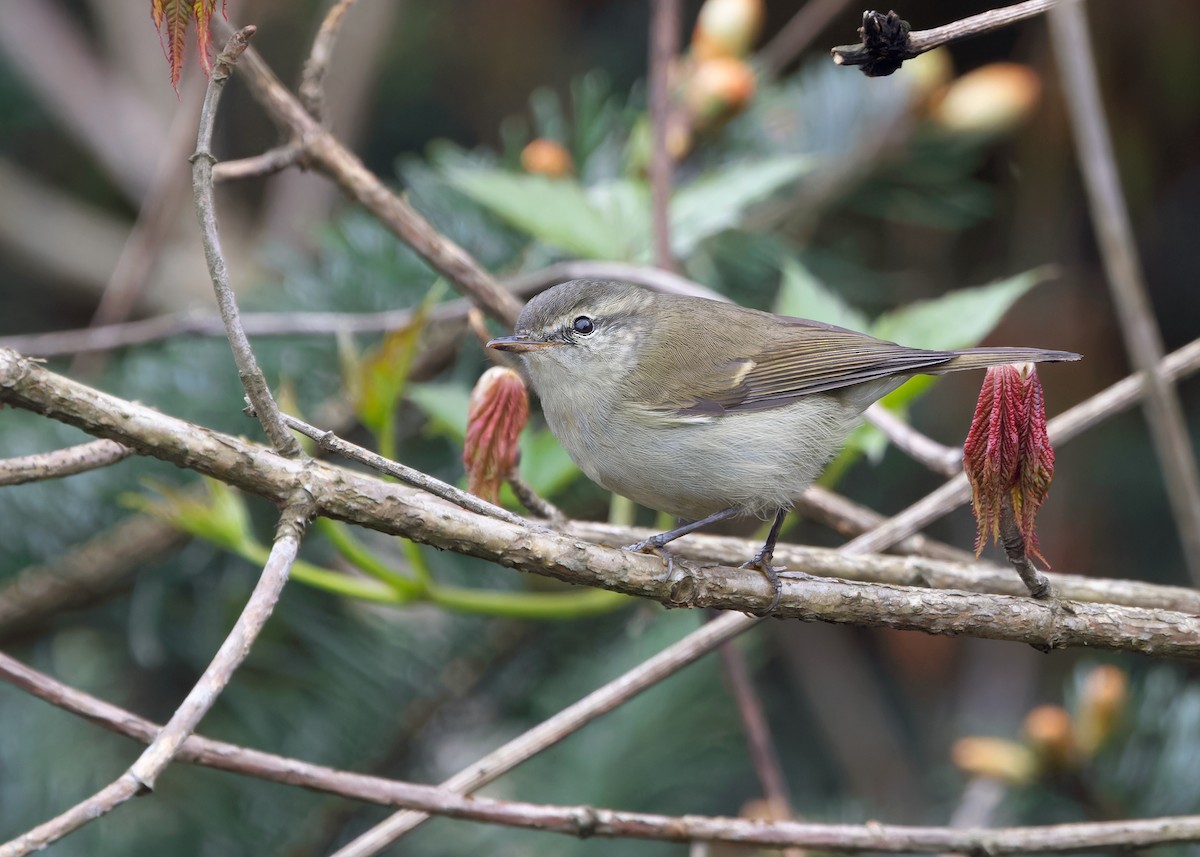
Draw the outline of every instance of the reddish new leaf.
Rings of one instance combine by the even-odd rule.
[[[516,465],[518,457],[518,438],[528,418],[529,404],[527,389],[521,377],[513,370],[501,367],[492,367],[481,376],[470,396],[466,435],[463,456],[471,492],[493,503],[497,501],[500,487]]]
[[[151,0],[152,19],[159,32],[162,45],[169,67],[171,84],[177,91],[183,65],[187,30],[193,20],[197,25],[200,60],[206,74],[211,73],[212,35],[210,23],[218,0]],[[225,4],[226,0],[222,0],[222,14],[226,15]]]
[[[1010,504],[1028,553],[1045,561],[1039,550],[1034,524],[1037,512],[1046,497],[1053,474],[1054,454],[1047,435],[1043,388],[1032,364],[995,366],[987,371],[964,449],[964,467],[972,488],[972,502],[978,526],[976,549],[977,556],[988,539],[999,540],[1002,507]]]

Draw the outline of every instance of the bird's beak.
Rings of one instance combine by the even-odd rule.
[[[558,341],[550,341],[533,339],[527,334],[518,334],[512,336],[496,338],[489,341],[487,347],[503,351],[517,353],[524,353],[558,346],[565,343]]]

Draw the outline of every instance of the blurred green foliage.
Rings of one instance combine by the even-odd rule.
[[[298,577],[384,605],[294,585],[201,731],[219,738],[354,770],[437,782],[698,626],[696,616],[525,577],[477,560],[320,523],[305,541]],[[998,140],[934,131],[921,123],[912,81],[903,74],[877,82],[832,66],[824,57],[763,88],[749,110],[709,137],[678,168],[671,227],[682,272],[743,304],[819,318],[917,346],[965,347],[987,335],[1018,300],[1044,301],[1041,271],[1001,250],[963,267],[988,285],[936,294],[898,270],[883,235],[914,237],[932,267],[951,237],[1009,215],[989,173]],[[49,562],[130,513],[119,499],[136,492],[144,508],[173,498],[166,507],[200,536],[174,556],[138,568],[128,594],[60,617],[11,643],[11,652],[79,688],[164,721],[218,646],[249,594],[275,510],[222,488],[206,496],[179,493],[200,481],[192,474],[141,458],[69,480],[0,490],[0,584],[30,565]],[[562,85],[535,89],[527,109],[498,124],[495,146],[430,141],[420,156],[363,144],[375,164],[394,158],[396,182],[421,213],[490,269],[500,274],[528,271],[568,258],[649,259],[649,192],[640,165],[639,128],[645,128],[642,85],[594,68]],[[865,795],[813,709],[832,705],[833,690],[803,691],[780,650],[782,636],[750,635],[741,643],[760,681],[796,806],[807,818],[943,823],[961,790],[945,752],[958,709],[980,685],[1002,684],[1007,676],[959,672],[923,650],[919,669],[904,670],[903,638],[846,631],[831,663],[861,663],[874,691],[837,714],[852,731],[860,709],[881,708],[904,742],[900,757],[861,760],[883,768],[906,761],[920,772],[908,794],[924,817],[894,817],[889,804]],[[736,813],[759,792],[730,695],[712,657],[606,716],[489,788],[488,794],[672,813]],[[379,337],[261,339],[255,345],[272,384],[288,384],[311,422],[356,405],[362,425],[350,426],[350,438],[453,483],[460,480],[467,392],[486,362],[472,340],[433,381],[409,382],[403,370],[419,341],[416,328],[387,343]],[[380,810],[221,773],[175,766],[155,791],[57,845],[54,854],[323,854],[383,816]],[[383,227],[356,208],[314,229],[311,255],[268,243],[261,252],[270,273],[241,302],[243,309],[374,311],[444,299],[432,271]],[[0,686],[0,835],[15,833],[63,809],[123,771],[137,750],[128,742]],[[1200,696],[1188,674],[1172,665],[1139,670],[1125,731],[1094,760],[1093,787],[1130,816],[1195,811]],[[115,353],[96,386],[213,428],[260,438],[254,422],[240,414],[241,392],[226,343],[188,337]],[[678,845],[599,842],[436,820],[404,842],[396,853],[463,854],[680,854]],[[573,515],[605,515],[609,498],[581,477],[546,428],[535,420],[522,439],[522,476]],[[894,505],[928,479],[886,452],[878,432],[863,428],[834,470]],[[61,447],[85,439],[76,429],[8,408],[0,416],[5,456]],[[560,141],[574,157],[575,178],[557,181],[518,173],[520,149],[534,136]],[[1070,797],[1012,794],[1005,808],[1014,823],[1067,820],[1087,815]],[[436,78],[428,52],[397,50],[381,78],[399,93],[423,92]],[[456,28],[456,8],[412,3],[404,39],[436,45]],[[0,75],[0,118],[33,124],[37,100]],[[460,119],[466,99],[426,106],[423,125],[403,129],[424,140]],[[1130,493],[1152,468],[1141,448],[1105,466],[1107,475]],[[86,198],[112,202],[96,170],[67,157],[65,175]],[[905,413],[933,379],[906,384],[888,403]],[[418,125],[399,109],[378,109],[375,128]],[[1148,531],[1162,516],[1158,502],[1139,502],[1137,531]],[[1130,540],[1129,559],[1165,549],[1155,540]],[[1037,692],[1058,700],[1059,677],[1046,668]],[[620,26],[599,30],[624,51],[632,35]],[[878,142],[912,124],[903,144],[882,151]]]

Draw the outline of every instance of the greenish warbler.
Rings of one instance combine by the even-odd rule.
[[[515,335],[491,340],[489,347],[519,354],[553,433],[585,475],[605,488],[690,523],[627,548],[660,551],[667,542],[710,523],[739,514],[774,517],[765,545],[746,566],[761,570],[774,585],[775,595],[766,612],[778,605],[781,585],[771,559],[782,523],[794,500],[814,481],[871,404],[917,374],[940,374],[1009,363],[1078,360],[1075,353],[1027,348],[977,348],[950,352],[911,348],[824,323],[777,315],[711,300],[658,293],[619,281],[575,280],[552,287],[529,301],[517,321]]]

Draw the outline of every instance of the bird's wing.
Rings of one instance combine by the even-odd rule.
[[[680,366],[683,382],[675,388],[689,393],[657,402],[654,410],[699,416],[742,411],[763,410],[787,405],[806,395],[834,390],[895,375],[914,374],[952,359],[954,353],[910,348],[842,328],[799,319],[781,319],[764,343],[725,343],[743,355],[718,365]]]

